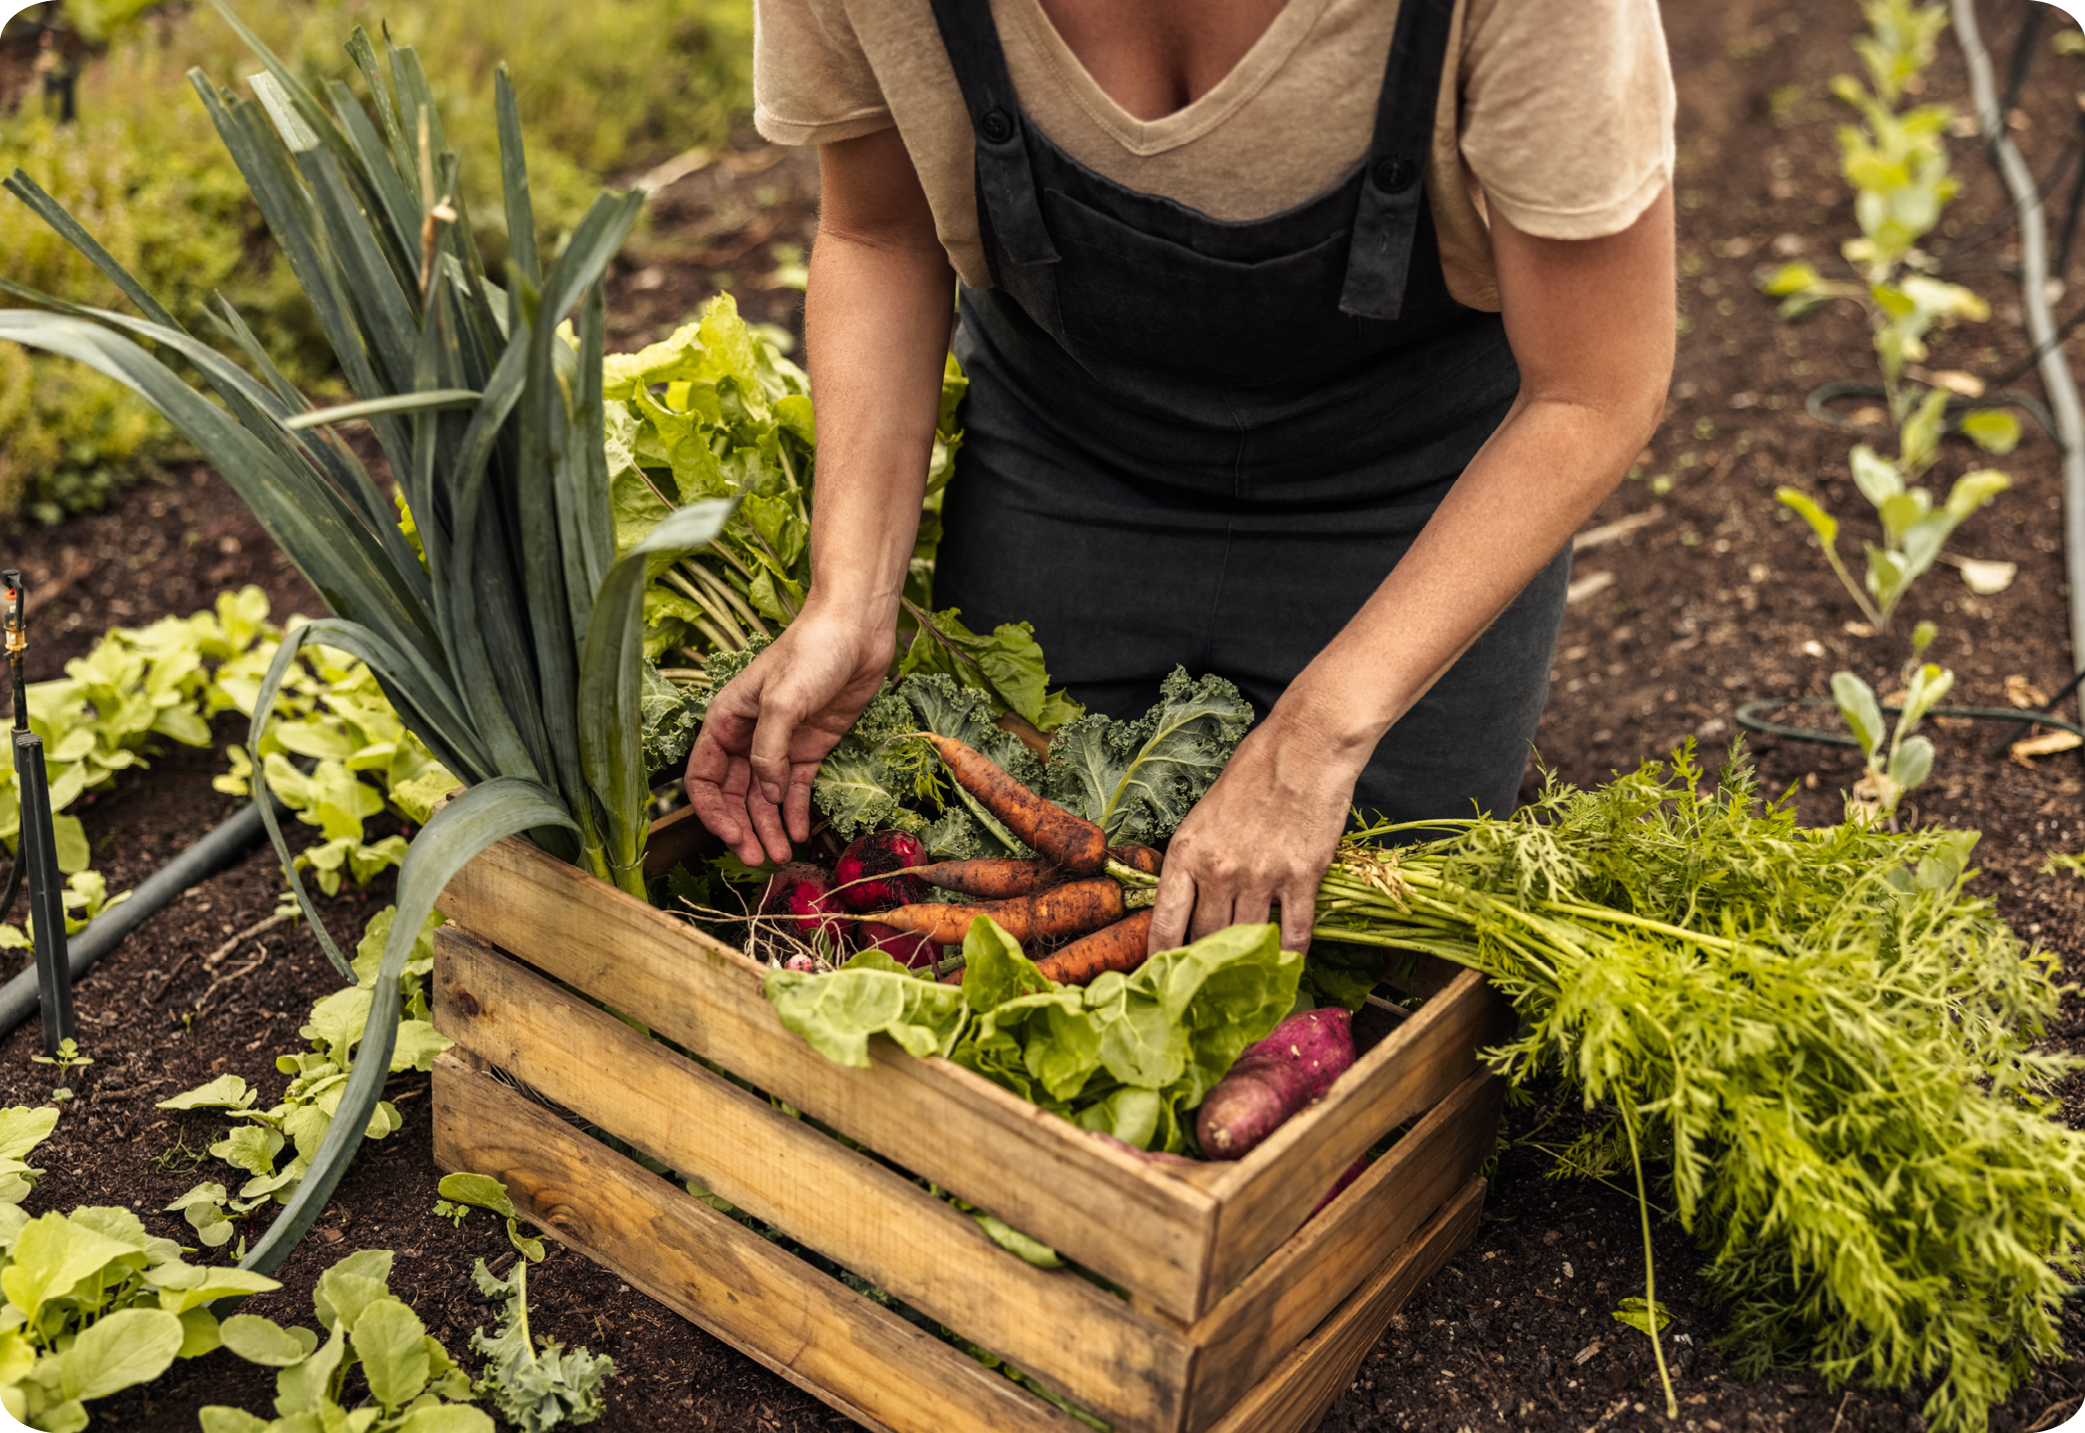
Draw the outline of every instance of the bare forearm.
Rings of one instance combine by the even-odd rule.
[[[1410,551],[1353,620],[1292,685],[1277,711],[1358,768],[1378,741],[1503,611],[1609,494],[1661,416],[1675,337],[1671,196],[1668,189],[1627,231],[1590,243],[1543,240],[1519,232],[1501,217],[1492,227],[1507,333],[1522,371],[1522,393],[1506,419],[1460,477]]]
[[[1342,632],[1313,660],[1283,699],[1284,716],[1302,723],[1320,739],[1363,763],[1380,739],[1503,611],[1610,493],[1645,438],[1647,429],[1625,413],[1536,400],[1518,405],[1457,482],[1409,552]]]
[[[915,539],[933,436],[953,308],[954,276],[940,247],[868,241],[826,228],[814,246],[805,311],[810,375],[818,406],[819,454],[812,536],[813,604],[842,608],[887,626],[894,617]]]

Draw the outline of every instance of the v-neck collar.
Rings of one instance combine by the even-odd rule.
[[[1289,0],[1244,56],[1216,86],[1181,109],[1149,122],[1132,115],[1100,87],[1045,14],[1038,0],[1007,0],[1006,8],[1048,70],[1090,119],[1128,152],[1144,158],[1187,144],[1221,124],[1252,98],[1290,58],[1318,21],[1330,0]]]

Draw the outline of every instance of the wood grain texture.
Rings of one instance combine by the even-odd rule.
[[[1485,1182],[1474,1178],[1407,1243],[1219,1421],[1209,1427],[1208,1433],[1306,1433],[1316,1427],[1339,1394],[1351,1385],[1365,1357],[1382,1336],[1392,1315],[1461,1248],[1473,1238],[1481,1213]]]
[[[1202,1307],[1210,1307],[1301,1226],[1317,1199],[1365,1151],[1393,1129],[1436,1104],[1478,1069],[1476,1050],[1507,1038],[1513,1026],[1511,1007],[1476,972],[1465,970],[1358,1060],[1311,1110],[1292,1118],[1244,1158],[1228,1165],[1207,1188],[1218,1200],[1219,1210]]]
[[[1352,1185],[1247,1276],[1187,1336],[1196,1349],[1186,1428],[1197,1431],[1214,1423],[1380,1266],[1386,1252],[1397,1249],[1478,1172],[1492,1147],[1505,1084],[1496,1076],[1481,1070],[1468,1077],[1377,1160]]]
[[[713,1059],[761,1088],[981,1207],[1131,1291],[1141,1304],[1185,1322],[1201,1315],[1216,1204],[1194,1178],[1179,1178],[1098,1143],[1076,1127],[941,1059],[915,1060],[881,1039],[872,1043],[871,1069],[850,1069],[820,1059],[780,1023],[763,992],[763,967],[694,928],[514,838],[487,850],[450,883],[440,907],[452,920],[548,974],[640,1019],[684,1048]]]
[[[1178,1427],[1192,1353],[1187,1337],[1069,1271],[1041,1271],[997,1246],[971,1219],[903,1177],[672,1051],[451,926],[437,932],[434,999],[436,1025],[464,1051],[500,1066],[542,1095],[610,1131],[640,1150],[1049,1383],[1128,1433],[1170,1433]],[[1287,1348],[1318,1320],[1286,1330]],[[1393,1248],[1408,1229],[1376,1245]],[[1429,1208],[1448,1191],[1432,1192]]]
[[[1005,1433],[1083,1433],[1080,1425],[972,1360],[566,1124],[501,1084],[444,1054],[434,1064],[435,1158],[444,1169],[485,1173],[504,1180],[520,1213],[552,1236],[612,1269],[633,1285],[869,1429],[900,1433],[1001,1430]]]

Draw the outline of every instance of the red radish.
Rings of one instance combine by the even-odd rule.
[[[817,968],[816,958],[807,954],[799,954],[788,959],[784,964],[784,968],[793,971],[807,973],[815,973]]]
[[[927,894],[926,884],[907,870],[926,864],[927,851],[917,836],[897,830],[884,830],[856,839],[841,855],[835,869],[836,895],[849,911],[864,913],[925,901]]]
[[[841,933],[840,905],[832,893],[833,877],[822,868],[807,862],[790,862],[778,868],[771,876],[760,904],[760,915],[794,918],[784,922],[786,927],[806,941],[821,934],[830,940],[838,940]]]
[[[1197,1138],[1205,1155],[1212,1159],[1237,1159],[1249,1152],[1289,1118],[1322,1096],[1337,1078],[1354,1064],[1350,1011],[1335,1007],[1301,1012],[1281,1021],[1267,1037],[1247,1047],[1202,1105],[1197,1120]]]
[[[940,959],[940,946],[926,937],[903,931],[881,922],[870,921],[856,924],[849,941],[855,950],[880,949],[908,968],[931,966]]]

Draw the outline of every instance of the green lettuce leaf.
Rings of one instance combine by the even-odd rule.
[[[1054,1113],[1138,1146],[1180,1152],[1190,1148],[1186,1117],[1250,1043],[1264,1036],[1294,1005],[1304,959],[1281,949],[1277,926],[1235,926],[1180,949],[1159,953],[1128,975],[1110,971],[1085,988],[1051,983],[1004,930],[980,917],[965,937],[965,978],[961,988],[941,985],[882,961],[857,961],[826,975],[769,970],[766,989],[783,1022],[824,1055],[846,1065],[866,1065],[869,1036],[885,1033],[914,1055],[940,1054]]]
[[[1220,773],[1251,724],[1254,712],[1233,684],[1212,674],[1193,682],[1179,667],[1162,682],[1160,703],[1136,722],[1126,723],[1093,714],[1066,724],[1054,737],[1042,794],[1101,826],[1113,844],[1151,844],[1171,834]]]

